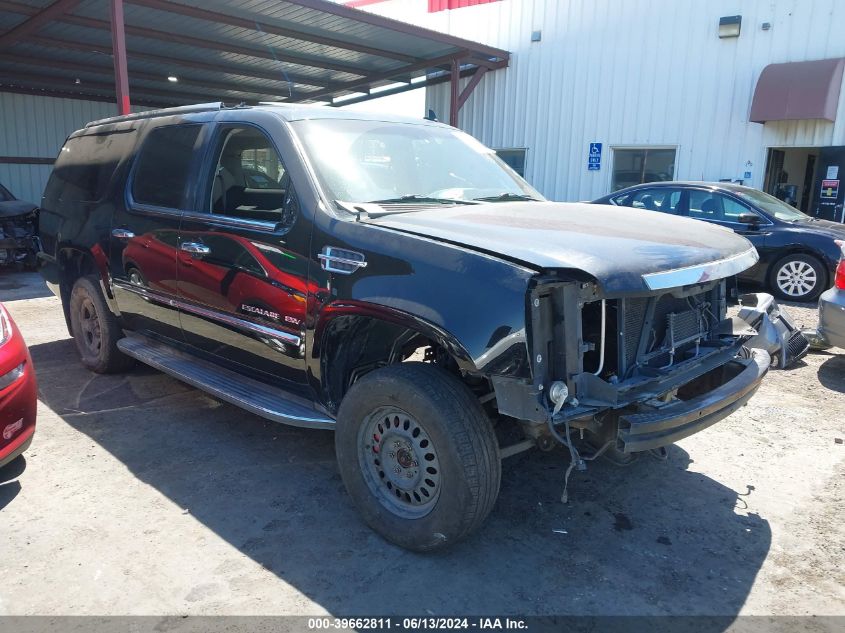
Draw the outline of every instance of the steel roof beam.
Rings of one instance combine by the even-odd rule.
[[[211,22],[225,24],[250,30],[277,35],[289,38],[380,57],[388,58],[407,63],[412,63],[420,59],[405,54],[319,35],[299,31],[263,22],[243,18],[206,9],[180,4],[166,0],[125,0],[129,3],[166,12],[173,13]]]
[[[78,100],[85,100],[112,103],[114,102],[114,94],[93,93],[89,92],[84,93],[37,87],[14,85],[3,85],[0,79],[0,92],[41,96],[45,96]],[[181,100],[173,101],[152,100],[148,98],[139,98],[136,93],[135,98],[136,105],[140,105],[156,107],[161,107],[178,103],[181,105]]]
[[[0,83],[9,82],[23,87],[32,86],[40,82],[51,85],[64,86],[74,89],[79,89],[74,79],[63,76],[27,72],[21,73],[5,70],[0,70]],[[133,93],[141,93],[149,96],[168,97],[175,99],[184,99],[195,102],[204,102],[217,100],[217,96],[213,94],[182,92],[139,86],[133,86]],[[115,95],[115,85],[110,82],[93,82],[89,81],[84,84],[93,90],[99,90],[106,91],[112,95]]]
[[[314,92],[293,101],[301,101],[305,99],[317,99],[333,95],[339,92],[355,92],[361,88],[368,87],[375,83],[382,81],[388,81],[414,72],[451,64],[452,60],[456,58],[463,58],[466,54],[465,50],[454,54],[423,61],[360,79],[339,84],[333,89],[327,89]]]
[[[288,3],[344,18],[412,36],[429,39],[477,54],[507,60],[510,55],[507,51],[438,32],[384,17],[376,14],[363,11],[323,0],[283,0]]]
[[[169,66],[191,68],[213,72],[217,74],[224,73],[239,75],[256,79],[262,79],[286,83],[291,82],[297,84],[322,88],[329,87],[333,84],[327,84],[316,79],[295,75],[269,72],[238,65],[228,65],[214,64],[179,58],[171,58],[138,51],[137,49],[128,49],[127,53],[130,59],[142,60]],[[87,53],[94,52],[111,56],[111,49],[107,47],[61,39],[38,36],[29,38],[30,42],[43,46],[73,50]]]
[[[226,43],[143,27],[126,25],[125,30],[127,35],[181,44],[194,47],[231,53],[319,69],[326,69],[361,76],[365,76],[369,71],[360,67],[320,60],[315,60],[278,52],[274,49],[266,50]],[[82,16],[65,14],[56,18],[62,22],[99,30],[111,31],[110,21]],[[10,0],[5,0],[0,3],[0,8],[22,14],[34,15],[37,10],[24,4]]]
[[[34,33],[48,23],[59,18],[76,7],[81,0],[57,0],[45,8],[40,10],[36,8],[33,12],[27,14],[31,17],[0,36],[0,50],[5,49],[24,38]]]
[[[0,63],[5,62],[36,67],[42,69],[63,69],[75,72],[99,75],[113,75],[113,68],[105,66],[95,66],[73,62],[36,57],[0,53]],[[211,88],[254,95],[261,97],[278,96],[279,90],[274,87],[268,87],[262,90],[240,83],[187,79],[179,77],[179,85]],[[163,81],[164,77],[153,73],[130,70],[130,78],[148,81]]]

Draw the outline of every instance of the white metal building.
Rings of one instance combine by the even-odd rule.
[[[797,206],[814,213],[823,180],[838,181],[837,166],[845,160],[845,99],[840,99],[842,66],[834,61],[831,69],[784,67],[765,85],[759,85],[764,68],[772,64],[818,60],[838,60],[845,57],[845,1],[831,0],[351,0],[353,6],[508,50],[512,54],[508,68],[487,74],[459,112],[459,126],[493,148],[507,150],[506,159],[519,166],[524,153],[524,175],[547,197],[560,200],[591,199],[645,179],[735,180],[791,198]],[[426,105],[442,120],[448,120],[450,94],[448,83],[427,88]],[[793,107],[808,89],[825,103],[825,113]],[[750,122],[755,89],[769,119],[764,123]],[[591,143],[602,143],[600,169],[587,169]],[[836,216],[840,220],[842,195],[835,190]]]

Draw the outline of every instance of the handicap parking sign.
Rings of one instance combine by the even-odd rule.
[[[588,170],[593,171],[600,170],[601,164],[602,143],[596,142],[591,142],[589,146],[588,166]]]

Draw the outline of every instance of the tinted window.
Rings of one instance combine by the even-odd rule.
[[[666,213],[677,214],[681,213],[679,205],[681,197],[681,191],[678,189],[664,188],[660,188],[639,190],[633,193],[617,198],[617,203],[627,206]],[[619,199],[624,198],[624,203]]]
[[[1,185],[0,186],[0,201],[10,201],[15,199],[10,192]]]
[[[188,179],[194,147],[201,128],[201,125],[183,125],[154,128],[149,134],[140,151],[132,185],[132,194],[136,202],[157,206],[180,209]]]
[[[691,190],[689,198],[689,215],[694,218],[717,221],[738,222],[739,214],[752,212],[745,205],[723,195],[713,192],[698,190]]]
[[[136,138],[135,130],[130,131],[80,136],[68,139],[60,152],[45,190],[45,197],[69,201],[100,201],[104,196],[109,183],[122,157],[129,153]]]
[[[295,221],[298,210],[293,189],[281,158],[269,138],[258,129],[247,126],[230,126],[225,128],[217,143],[208,212],[251,220],[264,221],[292,225]]]

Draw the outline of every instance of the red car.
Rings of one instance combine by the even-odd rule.
[[[35,430],[37,399],[37,387],[34,369],[29,352],[19,330],[4,307],[0,303],[0,467],[10,462],[26,450],[30,444]]]

